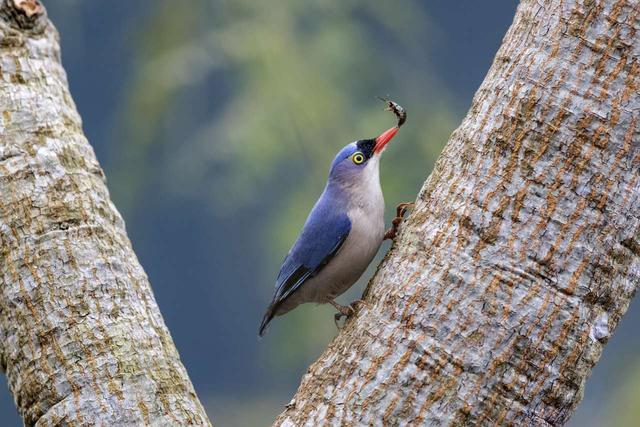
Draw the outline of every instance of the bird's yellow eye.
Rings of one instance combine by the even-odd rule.
[[[356,152],[352,157],[353,162],[357,165],[359,165],[363,163],[365,159],[364,155],[360,152]]]

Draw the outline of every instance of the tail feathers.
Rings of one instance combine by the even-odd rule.
[[[263,337],[266,331],[266,329],[273,318],[275,314],[274,312],[274,308],[273,304],[271,305],[270,305],[266,311],[259,328],[259,337]]]

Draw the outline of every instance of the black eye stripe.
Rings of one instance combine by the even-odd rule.
[[[375,139],[369,139],[367,140],[360,140],[356,142],[356,144],[358,151],[362,153],[364,155],[365,159],[368,159],[372,157],[374,148],[375,146]]]

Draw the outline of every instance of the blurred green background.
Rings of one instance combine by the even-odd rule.
[[[354,140],[375,136],[395,122],[375,96],[390,96],[408,109],[408,121],[385,154],[380,171],[389,219],[397,202],[413,200],[452,130],[459,124],[487,70],[515,11],[516,1],[446,1],[282,0],[262,1],[240,0],[147,0],[106,2],[94,0],[52,0],[43,2],[61,34],[64,66],[87,134],[105,170],[113,199],[125,218],[135,250],[149,276],[159,304],[201,400],[217,426],[268,426],[293,394],[302,374],[335,334],[331,307],[306,306],[275,320],[264,340],[257,340],[257,325],[269,300],[280,263],[324,185],[328,166],[337,149]],[[639,308],[632,307],[586,387],[586,398],[571,423],[576,426],[635,425],[640,379],[639,345],[633,328],[640,323]],[[21,425],[5,385],[0,392],[0,426]],[[341,301],[347,302],[359,295],[365,280]]]

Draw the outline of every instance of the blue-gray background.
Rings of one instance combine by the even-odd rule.
[[[217,426],[267,426],[290,398],[307,366],[317,357],[335,332],[331,308],[307,306],[275,321],[266,338],[258,342],[255,331],[269,297],[280,262],[322,187],[330,160],[339,147],[355,139],[374,136],[393,122],[374,95],[390,95],[407,108],[410,120],[385,154],[381,174],[387,205],[413,199],[451,131],[459,124],[488,68],[516,9],[516,1],[388,1],[344,0],[336,1],[170,0],[105,1],[89,0],[45,0],[49,15],[61,33],[63,59],[73,96],[84,121],[84,129],[106,172],[112,197],[126,220],[133,246],[150,278],[158,303],[202,402]],[[640,414],[636,396],[640,391],[640,347],[633,328],[640,323],[640,310],[635,303],[616,332],[587,385],[585,398],[572,422],[573,426],[632,425]],[[21,425],[5,385],[0,388],[0,426]],[[362,282],[351,297],[362,290]]]

